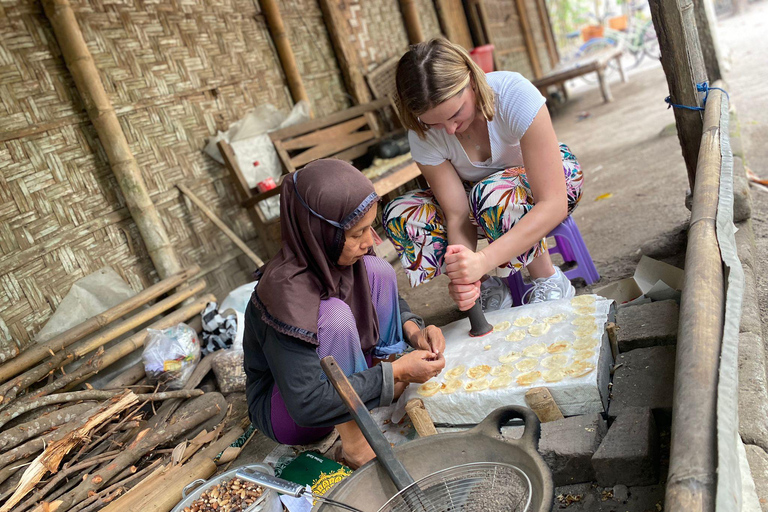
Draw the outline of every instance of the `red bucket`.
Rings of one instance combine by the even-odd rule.
[[[494,71],[493,55],[494,45],[488,44],[473,48],[470,52],[470,55],[474,62],[486,73]]]

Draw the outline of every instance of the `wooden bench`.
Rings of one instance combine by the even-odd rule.
[[[542,93],[546,97],[546,89],[554,85],[559,86],[565,96],[564,82],[571,79],[591,73],[597,73],[600,89],[605,102],[611,102],[613,99],[605,73],[606,68],[612,60],[616,61],[622,82],[628,82],[621,61],[622,49],[616,48],[593,54],[565,64],[556,66],[553,70],[546,75],[532,82]]]
[[[282,181],[286,176],[315,160],[325,158],[335,158],[349,162],[366,154],[370,148],[389,134],[383,131],[375,113],[392,105],[387,97],[341,111],[319,119],[312,120],[269,133],[284,169],[276,188],[262,193],[249,187],[239,167],[231,146],[225,141],[220,141],[218,145],[226,165],[238,190],[242,206],[248,210],[255,229],[266,247],[269,258],[280,248],[279,218],[268,220],[259,206],[260,202],[279,194]],[[409,158],[393,167],[378,172],[372,179],[376,192],[382,197],[421,175],[415,162]]]

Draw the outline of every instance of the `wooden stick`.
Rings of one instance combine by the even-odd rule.
[[[101,389],[117,389],[129,386],[134,385],[138,382],[145,376],[145,372],[143,362],[140,361],[129,367],[104,385]]]
[[[189,279],[200,271],[199,266],[195,265],[187,269],[173,275],[149,287],[127,300],[75,326],[45,342],[32,345],[18,356],[10,363],[3,364],[0,368],[0,381],[4,381],[30,368],[50,355],[50,351],[57,352],[61,350],[119,318],[131,312],[163,294],[171,290]]]
[[[5,383],[0,388],[0,396],[3,404],[7,404],[17,396],[19,392],[43,378],[52,371],[64,366],[81,355],[85,355],[89,351],[105,344],[128,331],[137,327],[185,300],[204,288],[206,282],[200,281],[194,285],[184,289],[129,319],[118,324],[93,338],[86,341],[69,350],[62,350],[52,355],[48,360]],[[102,365],[108,367],[110,363]],[[81,379],[77,382],[81,382],[86,379]]]
[[[310,101],[302,80],[291,45],[290,40],[285,29],[282,16],[280,12],[279,5],[276,0],[259,0],[259,3],[282,66],[290,92],[294,102],[305,101]]]
[[[418,6],[416,4],[415,0],[400,0],[400,7],[409,42],[411,44],[416,44],[425,40],[422,25],[419,16]]]
[[[542,423],[559,420],[565,418],[553,398],[549,390],[545,387],[538,387],[532,388],[526,392],[525,399],[527,404],[534,412]]]
[[[432,420],[421,399],[415,398],[407,402],[405,409],[411,420],[416,430],[420,437],[425,437],[437,434],[437,431]]]
[[[16,462],[5,467],[0,470],[0,484],[4,482],[12,476],[29,462],[31,462],[35,457],[35,455],[30,455],[26,457],[17,461]]]
[[[91,492],[97,491],[107,482],[152,449],[159,445],[170,441],[205,421],[219,412],[219,406],[215,404],[200,408],[193,403],[190,408],[195,410],[194,414],[180,418],[173,423],[169,422],[157,429],[145,429],[139,433],[134,441],[124,449],[118,457],[108,465],[99,469],[95,474],[86,479],[72,491],[64,495],[59,499],[49,504],[46,512],[67,511],[76,503],[80,503],[89,496]],[[38,512],[45,510],[42,504],[34,510]]]
[[[34,420],[14,427],[6,430],[0,434],[0,451],[5,451],[13,448],[23,442],[47,431],[51,429],[67,423],[73,420],[92,408],[92,404],[83,403],[74,405],[54,411]]]
[[[65,61],[104,149],[128,207],[141,235],[153,264],[161,278],[165,278],[182,270],[179,261],[143,179],[141,170],[132,153],[130,147],[99,76],[98,72],[68,0],[43,0],[43,7],[52,27]]]
[[[620,355],[617,338],[617,333],[618,327],[614,322],[610,322],[606,324],[606,332],[608,336],[612,354],[614,363],[615,364],[618,359],[619,353]]]
[[[105,400],[116,396],[122,393],[122,390],[114,391],[96,390],[81,391],[56,394],[38,398],[27,403],[23,403],[9,408],[0,414],[0,428],[12,419],[23,413],[45,405],[85,400]],[[203,394],[203,390],[180,390],[157,393],[147,394],[137,394],[138,400],[159,401],[174,398],[189,398],[199,396]]]
[[[177,188],[197,206],[223,233],[228,237],[259,267],[263,266],[264,262],[232,231],[198,198],[183,184],[176,184]]]
[[[150,465],[137,472],[130,474],[123,478],[118,478],[116,483],[113,484],[70,509],[72,512],[76,512],[80,510],[89,510],[93,509],[93,505],[100,505],[99,503],[95,503],[103,496],[107,496],[114,491],[146,475],[158,467],[163,461],[163,459],[158,459],[150,464]]]

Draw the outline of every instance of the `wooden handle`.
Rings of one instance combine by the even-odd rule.
[[[420,437],[425,437],[437,434],[437,431],[432,420],[421,399],[415,398],[407,402],[405,409],[411,420],[416,430]]]
[[[525,398],[527,404],[534,412],[542,423],[559,420],[565,418],[553,398],[549,390],[545,387],[538,387],[532,388],[526,393]]]

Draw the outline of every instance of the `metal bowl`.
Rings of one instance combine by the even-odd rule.
[[[183,498],[181,502],[175,506],[172,512],[183,512],[184,508],[189,506],[205,492],[222,482],[236,477],[236,472],[243,468],[251,468],[274,476],[274,471],[269,465],[257,463],[231,469],[209,480],[199,479],[192,482],[185,487],[182,493]],[[266,488],[263,495],[247,509],[242,512],[280,512],[282,508],[279,498],[275,492]]]

